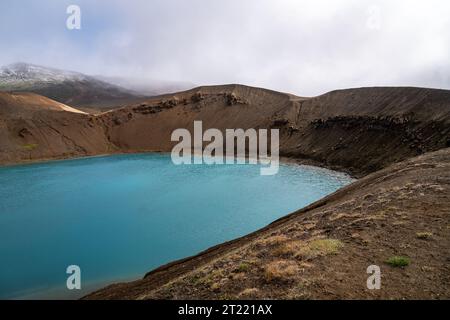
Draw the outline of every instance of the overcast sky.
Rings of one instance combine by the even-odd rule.
[[[21,61],[93,74],[184,81],[200,84],[239,83],[270,88],[306,96],[316,95],[339,88],[381,85],[403,85],[450,88],[450,0],[429,0],[425,1],[407,0],[366,1],[362,0],[316,0],[312,1],[290,0],[112,0],[105,1],[78,0],[0,0],[0,65]],[[81,30],[67,30],[66,25],[66,9],[71,3],[81,7]]]

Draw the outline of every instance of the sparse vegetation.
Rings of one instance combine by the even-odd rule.
[[[417,233],[416,234],[417,238],[420,239],[426,240],[432,238],[433,234],[434,233],[428,232],[419,232]]]
[[[242,298],[255,298],[259,293],[259,289],[255,288],[248,288],[239,293],[239,297]]]
[[[38,146],[38,144],[24,144],[26,145],[21,146],[25,149],[30,151],[36,149]]]
[[[264,276],[266,281],[270,282],[275,281],[286,281],[291,279],[291,277],[298,273],[299,269],[297,265],[294,261],[284,260],[277,260],[266,265]]]
[[[400,256],[393,256],[386,260],[386,263],[391,266],[394,267],[404,267],[409,265],[410,263],[410,259],[406,257]]]
[[[309,243],[309,248],[314,251],[319,252],[324,255],[331,254],[337,254],[339,250],[339,249],[343,247],[343,243],[339,240],[335,239],[319,239],[313,241]]]
[[[272,251],[273,255],[278,256],[284,257],[295,256],[301,249],[302,245],[305,245],[300,241],[290,241],[282,243]]]
[[[187,279],[188,283],[194,285],[195,285],[199,283],[200,277],[199,275],[193,275],[195,276],[189,277]]]
[[[243,263],[245,262],[241,263],[238,267],[238,271],[241,272],[246,272],[250,269],[250,265],[247,263]]]
[[[269,237],[258,241],[258,244],[264,246],[277,245],[281,243],[284,243],[290,240],[289,239],[287,236],[283,235],[274,235]]]
[[[215,282],[211,284],[210,287],[212,291],[219,291],[220,287],[221,287],[220,284],[221,283]]]
[[[298,258],[302,258],[311,259],[320,256],[324,256],[332,254],[337,254],[344,245],[340,240],[336,239],[317,239],[312,241],[301,247],[299,251],[294,255]]]
[[[331,254],[338,254],[339,249],[343,247],[343,243],[339,240],[335,239],[317,239],[309,242],[297,241],[285,241],[280,244],[272,251],[273,255],[281,257],[287,257],[304,258],[308,259]]]
[[[218,282],[222,276],[222,271],[220,271],[214,270],[209,272],[207,271],[202,272],[204,273],[198,274],[196,275],[191,278],[190,279],[189,283],[195,285],[200,285],[213,288],[212,287],[220,284],[216,282]]]

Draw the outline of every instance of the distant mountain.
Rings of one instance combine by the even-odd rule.
[[[0,91],[33,92],[74,107],[102,109],[109,109],[129,103],[135,102],[146,96],[136,92],[94,77],[75,72],[51,68],[25,63],[15,63],[0,68]]]
[[[137,78],[121,77],[117,77],[95,76],[97,79],[123,87],[124,87],[144,95],[150,96],[154,96],[169,93],[173,93],[188,90],[198,86],[190,82],[172,81],[161,80],[149,78]]]

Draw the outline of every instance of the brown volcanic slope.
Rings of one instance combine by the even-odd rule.
[[[263,229],[242,238],[220,245],[198,255],[163,266],[147,274],[144,279],[133,282],[113,285],[88,295],[87,299],[327,299],[360,299],[383,298],[393,299],[450,298],[450,148],[406,160],[369,175],[302,210],[280,219]],[[381,290],[368,290],[366,286],[367,275],[366,270],[369,265],[378,265],[381,269]],[[408,257],[409,265],[402,268],[389,265],[385,261],[396,256]]]
[[[105,135],[100,120],[90,115],[77,112],[70,112],[71,108],[65,105],[39,95],[30,93],[19,93],[13,94],[0,92],[0,163],[14,163],[29,160],[63,158],[84,155],[106,153],[110,151],[110,144]]]
[[[221,246],[195,258],[163,268],[138,282],[114,286],[93,294],[89,298],[216,297],[335,297],[450,297],[448,290],[449,210],[449,148],[433,154],[429,152],[450,147],[450,91],[418,88],[365,88],[334,91],[315,98],[302,98],[269,90],[238,85],[199,87],[175,94],[156,97],[144,102],[95,116],[61,110],[61,104],[35,95],[0,94],[0,163],[14,163],[32,160],[63,158],[121,152],[154,151],[170,151],[175,143],[170,141],[172,130],[179,128],[192,129],[194,120],[203,120],[203,128],[280,128],[280,154],[296,159],[348,171],[359,177],[377,171],[333,195],[244,239]],[[384,290],[374,292],[365,290],[365,269],[369,262],[382,265]],[[404,269],[391,269],[382,262],[394,254],[410,256],[411,265]],[[329,284],[326,277],[329,273],[332,280]],[[422,157],[411,159],[425,153]]]
[[[193,120],[203,120],[204,129],[211,127],[220,129],[231,128],[280,128],[280,151],[282,155],[315,162],[321,165],[346,170],[358,176],[375,171],[392,163],[426,152],[450,146],[450,91],[444,90],[413,88],[366,88],[335,91],[315,98],[302,98],[269,90],[238,85],[224,85],[198,88],[172,95],[159,96],[142,103],[131,105],[96,116],[88,115],[49,112],[49,110],[21,111],[25,116],[5,111],[7,101],[0,106],[1,133],[3,138],[0,142],[0,163],[18,162],[31,159],[58,158],[118,152],[157,151],[170,151],[175,143],[170,141],[170,134],[177,128],[193,128]],[[56,126],[52,118],[67,118],[72,119],[64,124],[59,134],[49,126]],[[23,145],[34,143],[36,148],[23,151]],[[15,105],[15,110],[23,110],[23,105]],[[22,129],[29,134],[23,135]],[[62,146],[55,149],[55,144]],[[53,135],[48,136],[49,129]]]
[[[194,120],[203,120],[204,128],[276,128],[280,129],[281,154],[289,157],[313,160],[321,165],[343,169],[357,175],[361,175],[375,171],[391,163],[430,151],[436,150],[450,145],[450,91],[414,88],[370,88],[336,91],[314,98],[308,99],[262,89],[236,85],[203,87],[169,96],[158,97],[141,104],[128,107],[105,114],[101,117],[106,124],[109,140],[121,150],[147,150],[170,151],[174,144],[170,140],[170,136],[174,129],[181,128],[192,129]]]

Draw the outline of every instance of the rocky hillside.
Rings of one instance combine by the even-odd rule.
[[[292,136],[285,142],[283,150],[285,155],[315,159],[319,162],[349,170],[361,174],[372,172],[398,161],[427,152],[450,146],[450,91],[418,88],[361,88],[336,91],[304,101],[297,106],[297,113],[286,115],[288,127],[284,131],[290,131],[294,128]]]
[[[244,237],[212,248],[196,256],[171,263],[150,272],[140,281],[113,285],[88,295],[86,299],[371,299],[375,298],[392,299],[450,299],[450,267],[449,263],[450,231],[450,147],[443,150],[409,159],[367,176],[323,199],[305,208],[274,222],[266,228]],[[381,271],[381,290],[368,290],[366,284],[368,276],[366,271],[369,265],[378,265]]]
[[[347,171],[358,177],[407,158],[450,146],[450,91],[418,88],[366,88],[335,91],[315,98],[301,98],[293,95],[239,85],[226,85],[221,86],[201,87],[171,95],[160,96],[95,116],[89,115],[76,115],[77,122],[82,123],[82,133],[88,128],[96,131],[103,144],[96,144],[97,148],[85,148],[83,143],[79,143],[82,148],[64,150],[51,148],[51,140],[42,138],[47,134],[38,131],[44,127],[36,118],[47,123],[46,117],[51,117],[48,112],[43,112],[26,122],[7,112],[3,112],[1,120],[3,124],[0,130],[7,131],[9,149],[0,149],[0,162],[15,162],[30,159],[55,158],[90,155],[108,152],[170,151],[174,143],[170,141],[171,132],[178,128],[193,129],[193,120],[202,120],[204,129],[215,128],[222,130],[229,128],[280,128],[280,151],[282,155],[297,159]],[[79,138],[76,125],[72,123],[64,134],[75,142]],[[33,142],[37,147],[24,153],[21,146]],[[34,133],[25,141],[19,133],[24,129]]]
[[[69,158],[77,156],[107,153],[111,151],[110,144],[105,135],[101,121],[95,117],[84,113],[60,103],[36,94],[26,93],[19,93],[13,94],[0,92],[0,163],[13,163],[43,159]]]
[[[375,171],[392,163],[427,152],[450,146],[450,91],[414,88],[374,88],[352,89],[332,92],[315,98],[302,98],[262,89],[236,85],[203,87],[169,96],[163,96],[105,114],[101,117],[107,125],[109,140],[121,150],[155,150],[170,151],[173,145],[169,137],[175,128],[193,128],[193,120],[202,120],[204,128],[217,128],[221,130],[228,128],[280,128],[280,153],[285,156],[310,161],[330,167],[348,171],[358,176]]]

